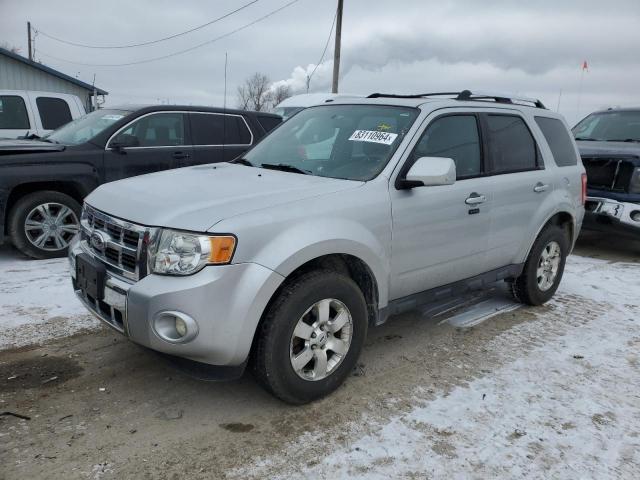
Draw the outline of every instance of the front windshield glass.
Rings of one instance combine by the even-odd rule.
[[[298,112],[304,109],[304,107],[279,107],[274,110],[274,114],[281,116],[283,119],[283,121],[286,120]]]
[[[327,105],[308,108],[298,113],[278,128],[245,155],[244,159],[256,167],[273,168],[334,178],[364,181],[374,178],[383,169],[420,112],[417,108],[374,105]]]
[[[71,121],[42,138],[58,143],[69,145],[77,145],[85,142],[93,138],[114,123],[130,113],[129,111],[108,109],[101,109]]]
[[[640,110],[636,111],[612,111],[595,113],[590,115],[576,125],[572,130],[576,140],[615,141],[640,142]]]

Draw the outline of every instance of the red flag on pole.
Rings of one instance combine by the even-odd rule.
[[[587,61],[585,60],[582,65],[582,70],[585,71],[585,70],[587,71],[589,70]]]

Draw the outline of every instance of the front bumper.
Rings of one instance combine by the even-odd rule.
[[[640,204],[620,201],[601,197],[587,197],[585,208],[585,215],[583,226],[584,230],[592,230],[604,232],[616,232],[625,234],[636,238],[640,238]]]
[[[75,277],[76,256],[82,253],[93,256],[86,243],[76,240],[71,246],[69,253],[74,289],[78,297],[89,310],[102,321],[137,343],[159,352],[216,366],[237,366],[243,364],[248,357],[256,327],[270,299],[284,279],[281,275],[257,264],[247,263],[218,266],[209,266],[192,276],[178,277],[151,274],[134,283],[110,272],[106,274],[103,299],[99,300],[91,297],[77,285]],[[195,338],[185,343],[168,342],[160,337],[153,327],[155,319],[163,312],[180,312],[197,321],[198,332]]]

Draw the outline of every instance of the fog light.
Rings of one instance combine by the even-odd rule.
[[[165,311],[157,314],[154,319],[153,324],[153,329],[156,335],[161,339],[170,343],[185,343],[194,339],[198,333],[198,326],[195,320],[189,316],[181,312],[173,311]]]
[[[183,319],[176,317],[175,320],[175,327],[177,332],[180,337],[183,337],[187,335],[187,326]]]
[[[637,221],[635,222],[640,222],[640,211],[638,210],[634,210],[636,211],[631,212],[630,216],[632,220]]]

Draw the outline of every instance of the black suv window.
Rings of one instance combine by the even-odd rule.
[[[251,133],[242,117],[234,115],[228,115],[226,118],[226,144],[233,145],[247,145],[251,144]]]
[[[556,165],[561,166],[573,166],[577,165],[577,156],[572,142],[566,127],[560,120],[546,117],[540,117],[536,116],[535,120],[543,134],[552,152]]]
[[[421,157],[445,157],[455,160],[457,179],[466,178],[481,175],[481,148],[476,117],[472,115],[452,115],[436,119],[430,124],[416,146],[413,153],[412,162]]]
[[[8,96],[0,96],[0,129],[29,129],[30,127],[27,110],[24,100],[19,96]]]
[[[47,130],[54,130],[72,120],[72,116],[67,102],[63,99],[50,97],[37,97],[36,102],[43,128]]]
[[[227,115],[212,113],[197,113],[190,115],[191,121],[192,136],[194,145],[247,145],[251,144],[251,134],[242,117],[235,115]],[[224,140],[226,134],[226,143]]]
[[[489,143],[489,157],[492,173],[507,173],[537,169],[537,148],[533,137],[523,119],[517,116],[509,115],[492,115],[485,116],[488,129]]]
[[[119,137],[124,134],[133,136],[137,138],[139,147],[174,146],[185,145],[184,134],[184,122],[182,113],[155,113],[143,117],[135,121],[113,138],[111,143],[115,143],[120,141]]]

